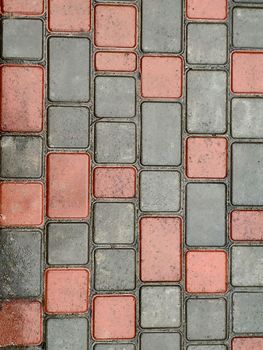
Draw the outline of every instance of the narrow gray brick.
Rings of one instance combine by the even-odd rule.
[[[140,350],[158,350],[162,349],[169,350],[180,350],[181,348],[181,338],[179,333],[174,333],[170,332],[168,333],[143,333],[141,336],[141,345]]]
[[[226,346],[224,345],[195,345],[197,346],[193,345],[195,346],[190,346],[186,349],[189,350],[227,350]]]
[[[252,3],[250,4],[257,3],[263,3],[263,0],[235,0],[233,1],[237,2],[250,3],[248,4]]]
[[[135,350],[135,348],[133,344],[114,344],[110,343],[112,344],[105,344],[97,345],[95,346],[95,350]]]

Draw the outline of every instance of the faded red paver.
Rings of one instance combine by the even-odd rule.
[[[190,251],[186,253],[186,290],[191,293],[225,293],[227,290],[227,256],[226,252],[220,251],[199,251]]]
[[[137,8],[134,6],[128,5],[110,5],[98,5],[95,7],[94,32],[95,32],[94,37],[95,45],[99,47],[128,48],[133,48],[136,46],[137,36]]]
[[[259,210],[233,210],[230,217],[231,225],[231,239],[235,240],[244,241],[252,241],[263,240],[263,211]]]
[[[182,83],[183,61],[181,57],[169,56],[144,56],[141,61],[141,88],[143,97],[152,98],[177,98],[181,97],[182,93]]]
[[[0,347],[13,346],[32,346],[41,344],[43,338],[42,329],[42,308],[41,303],[37,301],[21,300],[15,300],[11,301],[0,301]]]
[[[50,153],[47,158],[47,216],[54,218],[84,218],[88,216],[89,212],[89,190],[90,168],[90,159],[89,155],[81,153]]]
[[[1,208],[0,225],[8,227],[9,226],[38,226],[43,224],[43,184],[41,183],[11,182],[6,183],[0,183],[0,194]]]
[[[18,15],[39,15],[43,13],[44,11],[44,0],[2,0],[2,9],[3,13],[10,13]]]
[[[234,338],[232,341],[232,350],[262,350],[263,348],[263,338],[257,337],[250,337],[252,338],[246,337],[240,337],[238,338]]]
[[[186,173],[189,178],[225,178],[227,175],[227,141],[225,138],[213,137],[189,137],[186,142]]]
[[[108,340],[127,339],[131,339],[135,337],[136,333],[136,303],[134,295],[114,295],[104,295],[96,296],[93,300],[93,338],[96,340]]]
[[[44,71],[42,67],[38,66],[13,66],[7,65],[1,67],[1,100],[0,123],[2,131],[27,132],[39,132],[42,130],[43,118],[43,100],[44,78]]]
[[[75,313],[82,313],[87,312],[89,305],[89,271],[85,269],[75,269],[71,268],[67,269],[57,269],[47,269],[45,273],[45,308],[47,313],[56,313],[60,314]]]
[[[234,52],[231,57],[231,88],[234,93],[238,93],[253,94],[257,93],[259,94],[263,93],[263,52]]]
[[[186,0],[186,14],[188,18],[193,19],[219,20],[223,20],[227,18],[227,12],[228,4],[227,0]]]
[[[90,0],[49,0],[48,4],[49,8],[48,17],[48,22],[49,30],[55,32],[86,32],[90,30],[90,15],[91,7]]]
[[[95,197],[100,198],[133,198],[136,193],[136,172],[135,168],[131,167],[97,167],[94,169],[93,182],[93,192]]]
[[[179,281],[181,278],[181,241],[182,229],[181,218],[177,217],[143,217],[140,222],[140,267],[141,279],[146,282]]]
[[[131,72],[136,70],[137,66],[137,57],[135,53],[131,52],[97,52],[95,55],[95,69],[99,71],[108,71]]]

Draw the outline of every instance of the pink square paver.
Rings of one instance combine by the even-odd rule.
[[[203,20],[224,20],[227,18],[228,2],[227,0],[186,0],[186,13],[188,18],[194,20],[198,19]]]
[[[239,241],[257,241],[263,240],[263,210],[234,210],[230,215],[231,239]]]

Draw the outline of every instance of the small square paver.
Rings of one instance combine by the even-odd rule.
[[[112,340],[133,339],[136,335],[136,300],[134,296],[129,294],[123,295],[114,294],[116,295],[97,295],[93,300],[93,338],[96,340]]]
[[[95,288],[98,290],[131,290],[135,288],[135,280],[136,270],[135,266],[136,258],[135,252],[131,249],[99,249],[95,251]]]
[[[226,188],[224,184],[191,183],[187,185],[186,190],[186,241],[189,246],[222,246],[225,244],[226,236],[226,220],[225,215],[226,207]]]
[[[62,148],[87,148],[89,144],[89,132],[90,128],[89,123],[90,118],[89,115],[89,109],[84,107],[50,107],[48,110],[48,143],[49,147]]]
[[[38,137],[28,136],[2,136],[0,143],[0,150],[1,162],[0,173],[2,177],[21,178],[39,178],[42,173],[42,138]]]
[[[164,328],[179,327],[181,323],[181,291],[180,287],[174,286],[146,286],[141,288],[141,294],[140,303],[141,311],[140,315],[141,315],[140,323],[143,328]]]
[[[232,339],[232,350],[261,350],[263,347],[263,338],[261,337],[237,337]]]
[[[142,124],[141,149],[141,162],[145,165],[160,165],[175,166],[181,163],[181,118],[182,109],[180,103],[170,103],[146,102],[142,104],[141,115]]]
[[[232,200],[233,204],[238,205],[263,205],[263,198],[261,194],[263,187],[263,144],[259,143],[234,143],[232,147]]]
[[[89,258],[88,255],[88,249],[89,243],[88,239],[89,231],[89,226],[85,223],[51,223],[47,226],[48,240],[47,238],[48,246],[48,264],[86,264]]]
[[[94,242],[98,244],[131,244],[134,240],[135,216],[135,209],[133,203],[96,203],[94,207],[94,226],[93,230],[94,234]]]
[[[41,20],[33,19],[4,19],[2,23],[2,57],[5,59],[19,59],[17,58],[32,60],[42,60],[42,49],[43,23]]]
[[[201,71],[203,70],[196,71],[192,70],[187,73],[187,129],[189,133],[224,133],[226,129],[226,104],[227,76],[224,71]]]
[[[223,24],[216,24],[208,23],[204,24],[198,23],[190,23],[187,27],[187,38],[188,42],[187,47],[187,59],[188,63],[195,64],[225,64],[227,59],[227,26]]]
[[[107,344],[103,344],[95,345],[95,350],[135,350],[135,348],[133,344],[118,344],[111,343]],[[103,0],[99,0],[101,1]]]
[[[228,2],[227,0],[213,0],[213,3],[209,0],[186,0],[186,14],[188,18],[194,20],[198,19],[203,20],[224,20],[227,18]]]
[[[263,210],[235,210],[231,212],[230,221],[230,235],[232,240],[243,241],[263,241]]]
[[[136,127],[134,123],[104,123],[100,122],[96,123],[95,136],[95,158],[96,162],[101,163],[123,163],[123,164],[135,162],[136,158]]]
[[[134,72],[137,68],[137,57],[136,53],[132,52],[117,52],[101,51],[95,53],[95,60],[94,64],[95,70],[99,71],[116,72]]]
[[[237,292],[233,294],[232,304],[233,322],[233,332],[242,334],[252,333],[254,334],[263,332],[263,293],[257,292],[243,292],[237,293]]]
[[[42,277],[42,237],[39,231],[4,230],[3,230],[1,230],[0,239],[1,252],[0,257],[0,274],[2,277],[0,287],[0,297],[4,299],[13,297],[20,298],[35,297],[40,296],[42,288],[41,275]]]
[[[44,9],[44,0],[2,0],[2,12],[6,14],[21,15],[31,15],[29,16],[36,15],[40,15],[43,13]]]
[[[263,258],[262,260],[263,252],[263,246],[233,246],[231,252],[232,259],[231,272],[231,281],[232,285],[241,287],[243,286],[258,287],[263,286]]]
[[[80,350],[87,349],[88,345],[88,322],[86,318],[72,318],[56,319],[50,318],[47,320],[46,333],[46,350],[54,350],[69,349]]]
[[[226,300],[219,298],[221,299],[188,299],[186,303],[187,312],[187,340],[221,340],[225,339],[226,335]]]
[[[135,103],[136,94],[135,79],[131,77],[103,76],[95,78],[95,113],[97,117],[114,117],[118,118],[127,117],[134,117],[136,112]]]
[[[150,211],[169,212],[178,211],[180,208],[180,176],[179,172],[175,171],[142,171],[140,175],[140,207],[142,211]]]
[[[158,350],[162,349],[169,350],[180,350],[181,348],[181,337],[179,333],[174,333],[170,332],[168,333],[143,333],[141,334],[140,343],[140,350]]]

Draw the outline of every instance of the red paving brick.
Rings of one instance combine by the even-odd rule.
[[[231,228],[230,232],[232,240],[245,241],[257,241],[263,240],[263,211],[259,210],[234,210],[231,214],[230,220],[231,224]]]
[[[189,137],[186,142],[186,173],[189,178],[225,178],[227,175],[227,141],[225,138],[209,137]]]
[[[220,251],[201,251],[191,251],[187,252],[186,257],[186,288],[188,292],[193,293],[225,293],[227,290],[227,253]]]
[[[41,303],[36,301],[22,300],[15,300],[11,301],[0,301],[0,347],[13,346],[30,346],[39,345],[42,341],[43,337],[42,330],[42,308]]]
[[[90,159],[89,155],[81,153],[50,153],[47,158],[47,216],[54,218],[84,218],[88,216],[89,212],[89,190],[90,168]]]
[[[189,19],[195,19],[218,20],[223,20],[227,18],[228,1],[226,0],[212,0],[214,1],[208,0],[186,0],[186,14]]]
[[[143,97],[152,98],[165,98],[169,99],[180,98],[182,94],[182,79],[183,61],[181,57],[171,56],[144,56],[141,61],[141,92]]]
[[[135,6],[112,5],[106,4],[108,5],[97,5],[95,8],[95,17],[94,21],[95,29],[94,27],[95,35],[94,39],[95,41],[95,45],[99,47],[126,48],[132,48],[136,46],[137,37],[137,10]]]
[[[100,295],[96,296],[93,300],[93,338],[97,340],[108,340],[127,339],[131,339],[135,337],[136,333],[136,304],[135,297],[131,295],[118,295]]]
[[[241,338],[234,338],[232,341],[232,345],[231,349],[234,350],[262,350],[263,348],[263,338],[257,337],[250,337],[252,338],[247,337]]]
[[[6,183],[0,183],[1,212],[0,222],[0,226],[40,226],[43,222],[43,184],[39,183],[14,182],[10,182]]]
[[[39,132],[42,130],[43,118],[43,100],[44,78],[44,70],[39,66],[27,66],[23,65],[19,66],[13,66],[7,65],[1,67],[1,85],[2,89],[1,94],[1,100],[0,123],[2,131],[21,132]]]
[[[95,167],[93,175],[93,193],[95,197],[100,198],[133,198],[136,193],[136,172],[135,168],[131,167]]]
[[[2,9],[3,13],[8,13],[18,15],[39,15],[43,13],[44,11],[44,0],[2,0]]]
[[[181,278],[181,243],[182,227],[181,218],[177,217],[143,217],[140,222],[140,256],[141,280],[147,282],[157,282],[168,281],[166,282],[179,281]]]
[[[90,30],[90,24],[91,20],[90,16],[91,8],[90,0],[49,0],[48,5],[49,12],[48,13],[48,22],[49,30],[53,32],[86,32]]]
[[[47,269],[45,273],[45,309],[47,313],[53,314],[82,313],[88,312],[89,304],[89,271],[85,269],[75,269],[71,268],[67,269],[57,269]]]
[[[135,53],[131,52],[97,52],[95,55],[95,68],[97,71],[128,72],[132,72],[136,70],[137,66],[137,57]]]

